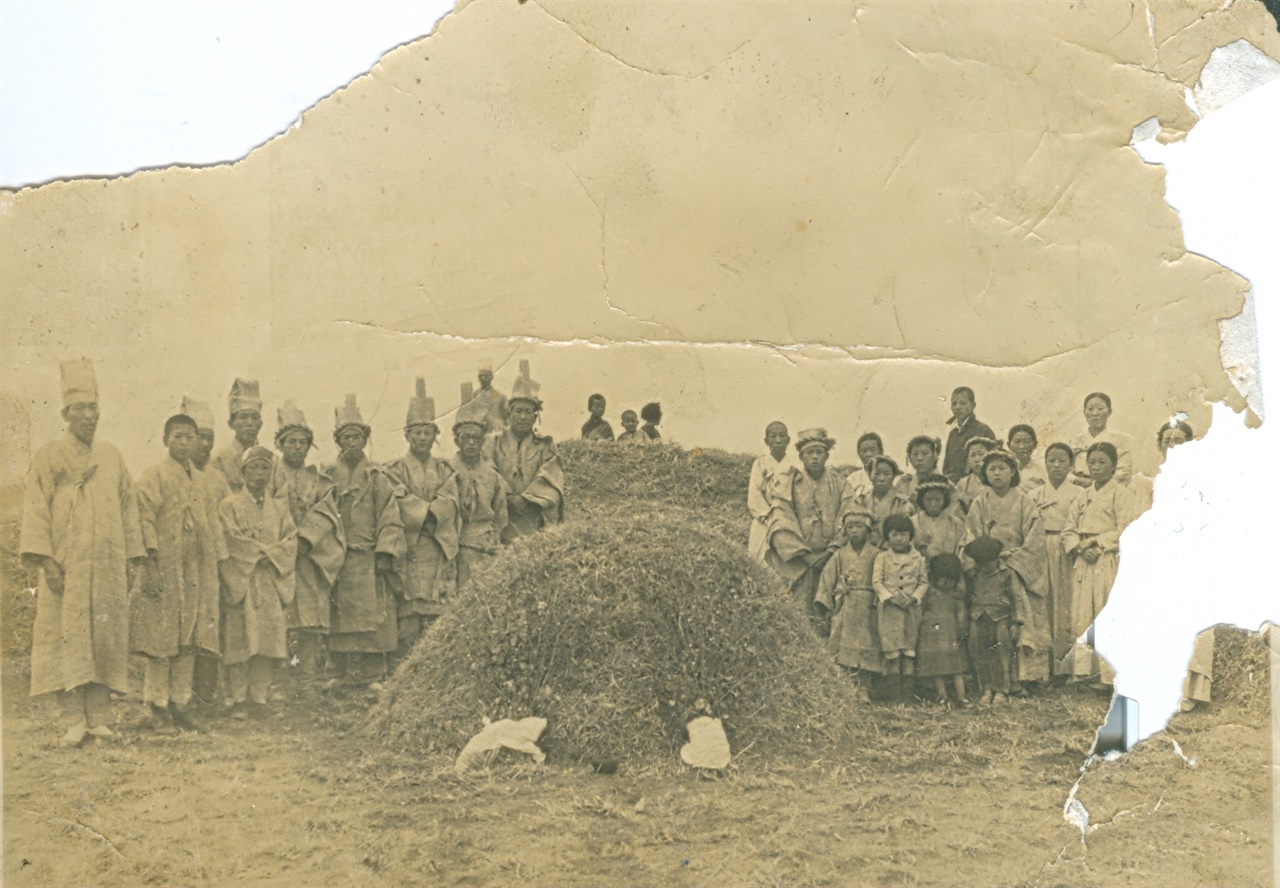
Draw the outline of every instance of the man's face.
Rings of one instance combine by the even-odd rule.
[[[345,428],[338,436],[337,441],[341,458],[350,463],[358,462],[362,455],[368,439],[361,430],[353,427]]]
[[[196,445],[197,435],[194,427],[184,424],[180,424],[170,428],[164,442],[171,457],[182,464],[187,464]]]
[[[64,409],[63,414],[71,434],[83,443],[88,444],[92,443],[99,419],[99,410],[96,402],[83,402],[70,405]]]
[[[785,425],[778,423],[772,423],[766,428],[765,442],[771,453],[778,458],[784,455],[790,442],[788,431]]]
[[[208,462],[215,443],[215,432],[210,429],[198,429],[196,435],[196,442],[193,448],[191,458],[193,463],[199,468],[203,469]]]
[[[455,443],[463,460],[474,461],[480,457],[484,441],[484,433],[480,428],[473,426],[465,426],[455,434]]]
[[[973,398],[969,396],[967,392],[957,392],[952,395],[951,400],[951,408],[954,416],[957,421],[962,422],[974,413],[975,403]]]
[[[532,430],[537,414],[535,407],[527,401],[520,400],[511,405],[509,419],[509,424],[512,432],[518,436],[528,435]]]
[[[302,431],[290,431],[280,440],[279,445],[283,460],[288,466],[294,469],[300,469],[305,463],[306,456],[311,446],[311,438]]]
[[[588,407],[591,417],[599,418],[604,415],[606,408],[605,398],[590,398]]]
[[[229,420],[229,426],[234,430],[237,441],[243,446],[248,447],[256,444],[258,435],[262,425],[262,420],[260,412],[253,410],[239,410]]]
[[[420,460],[425,460],[429,457],[437,436],[437,431],[434,425],[420,424],[413,426],[406,430],[405,435],[410,447],[411,453]]]
[[[493,379],[493,374],[491,370],[483,369],[478,372],[478,379],[482,388],[487,387],[490,385]]]
[[[261,496],[264,491],[272,473],[272,464],[264,459],[254,459],[242,467],[242,475],[247,489],[255,496]]]
[[[828,451],[822,444],[814,443],[806,446],[800,453],[801,460],[807,472],[813,477],[817,478],[823,474],[828,457]]]

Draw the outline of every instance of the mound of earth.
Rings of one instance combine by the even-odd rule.
[[[589,521],[576,520],[519,542],[496,557],[417,646],[390,683],[373,718],[373,731],[400,747],[455,752],[481,727],[482,719],[545,717],[549,724],[542,743],[549,756],[563,761],[642,760],[669,757],[679,748],[687,720],[701,713],[723,718],[733,751],[784,757],[846,746],[855,705],[850,684],[815,640],[804,616],[791,604],[777,578],[748,558],[741,545],[665,510],[597,509]]]
[[[630,446],[569,441],[557,445],[566,475],[566,501],[568,514],[589,521],[598,515],[617,515],[630,506],[654,506],[696,511],[697,524],[706,529],[713,529],[745,547],[750,521],[745,502],[753,457],[712,449],[687,451],[676,445]]]

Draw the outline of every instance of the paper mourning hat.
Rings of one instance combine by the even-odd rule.
[[[81,358],[61,361],[61,389],[64,408],[77,404],[96,403],[98,399],[98,393],[96,379],[92,364],[88,359]]]
[[[461,383],[460,405],[455,415],[455,421],[453,428],[455,435],[463,426],[472,425],[478,426],[487,431],[488,426],[487,419],[488,415],[487,406],[476,398],[472,384],[468,382]]]
[[[240,411],[252,411],[261,412],[262,404],[259,394],[259,384],[257,380],[252,380],[237,378],[233,383],[230,391],[228,403],[229,415],[233,417]]]
[[[188,396],[184,396],[181,402],[180,413],[189,417],[195,422],[198,430],[211,431],[215,429],[214,415],[206,402],[196,400]]]
[[[367,438],[370,433],[370,427],[364,422],[357,404],[357,399],[355,393],[347,393],[343,406],[335,409],[335,438],[343,431],[350,427],[358,427]]]
[[[274,456],[271,451],[264,447],[255,445],[246,449],[240,459],[240,464],[242,468],[248,466],[249,463],[258,460],[264,460],[270,463],[274,463]]]
[[[512,393],[509,399],[509,404],[521,400],[532,403],[539,412],[543,408],[543,403],[538,396],[541,385],[531,379],[529,361],[522,359],[519,363],[520,373],[513,385]]]
[[[816,443],[823,445],[825,449],[829,451],[835,446],[836,442],[834,438],[829,437],[825,428],[818,427],[801,430],[797,437],[796,450],[801,453],[808,445]]]
[[[299,431],[304,433],[310,442],[315,439],[303,413],[292,400],[287,400],[277,411],[278,430],[275,435],[275,440],[278,444],[286,434],[292,431]]]
[[[417,377],[415,384],[415,393],[410,399],[407,411],[405,429],[418,425],[434,425],[435,417],[435,407],[434,400],[426,396],[426,383],[424,377]]]

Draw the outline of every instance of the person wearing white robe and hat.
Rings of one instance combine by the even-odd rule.
[[[68,434],[35,452],[28,477],[19,543],[22,564],[38,574],[37,608],[31,656],[31,696],[58,692],[67,728],[63,745],[78,746],[88,736],[112,738],[111,692],[128,692],[129,639],[128,604],[132,575],[146,558],[133,483],[118,449],[95,438],[99,416],[98,391],[92,366],[86,359],[62,363],[62,411]]]

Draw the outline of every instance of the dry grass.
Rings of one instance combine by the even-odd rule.
[[[851,740],[852,689],[816,641],[806,621],[786,597],[776,577],[747,558],[741,546],[669,513],[623,508],[608,518],[599,508],[589,522],[577,521],[525,540],[498,556],[424,639],[392,681],[373,727],[403,748],[455,751],[481,726],[481,718],[547,717],[546,750],[560,760],[654,760],[671,756],[682,741],[684,723],[702,710],[724,719],[734,749],[772,756],[812,756],[815,750],[845,747]]]

